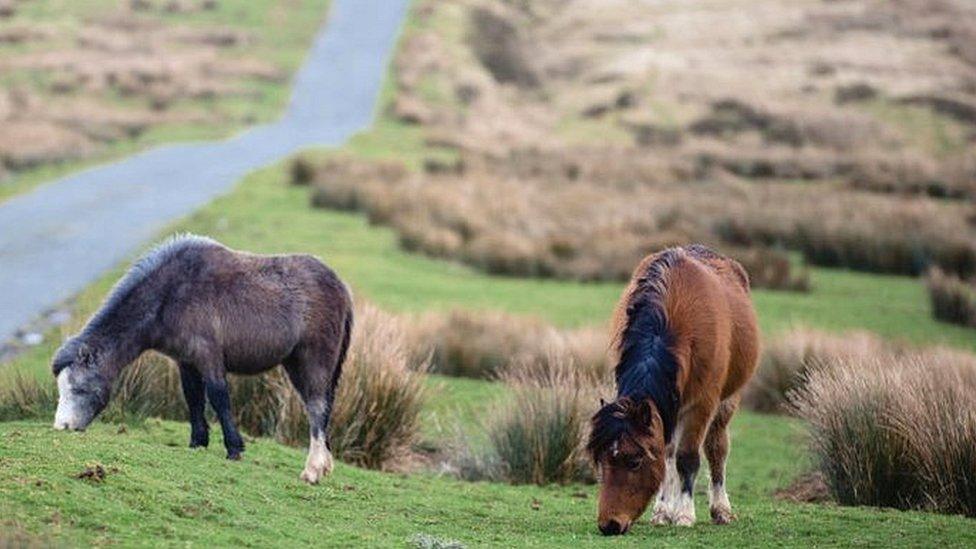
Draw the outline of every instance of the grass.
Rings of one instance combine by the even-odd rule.
[[[281,82],[248,81],[242,83],[248,93],[238,97],[185,100],[174,108],[182,112],[206,112],[222,115],[224,120],[219,126],[209,122],[170,123],[152,126],[135,138],[121,140],[99,146],[95,154],[87,158],[37,166],[13,173],[0,186],[0,202],[27,191],[41,184],[94,165],[115,160],[160,144],[226,137],[249,125],[271,121],[281,113],[289,98],[290,82],[289,78]],[[287,7],[276,1],[220,0],[217,9],[170,14],[157,9],[151,13],[150,18],[185,27],[229,27],[249,32],[258,38],[256,42],[225,56],[229,58],[251,58],[271,63],[286,74],[293,74],[304,60],[310,41],[326,16],[329,0],[299,0],[287,2]],[[97,0],[80,3],[67,0],[54,0],[43,2],[27,2],[19,6],[15,21],[19,24],[43,23],[58,29],[74,29],[91,16],[118,9],[120,2],[113,0]],[[18,78],[38,84],[39,75],[20,71],[20,75],[5,75],[0,81],[0,85],[8,86]],[[103,99],[122,108],[132,100],[109,94]],[[6,47],[3,51],[17,51]],[[166,2],[156,2],[161,7]]]
[[[563,546],[581,543],[604,546],[646,546],[648,542],[669,546],[885,546],[893,539],[910,546],[926,545],[939,538],[963,545],[976,543],[976,531],[966,519],[913,513],[791,504],[770,499],[769,492],[788,481],[802,462],[795,421],[743,414],[733,423],[733,447],[728,477],[740,522],[722,529],[704,523],[691,529],[656,529],[643,522],[624,538],[600,538],[594,523],[596,486],[511,487],[503,484],[461,482],[428,474],[401,475],[372,472],[340,464],[331,478],[319,487],[306,487],[296,478],[303,462],[303,452],[262,439],[250,442],[245,459],[239,463],[226,462],[218,443],[201,452],[186,449],[187,426],[154,420],[131,426],[121,435],[115,425],[98,423],[85,434],[53,432],[45,422],[0,423],[0,530],[18,532],[65,545],[252,545],[403,546],[417,533],[458,540],[470,546]],[[99,463],[108,473],[103,482],[76,479],[77,474]],[[699,517],[708,516],[702,482],[697,499]]]

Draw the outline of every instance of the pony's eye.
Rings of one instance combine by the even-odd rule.
[[[639,469],[642,464],[642,459],[638,458],[628,460],[627,465],[628,469],[632,470],[633,471]]]

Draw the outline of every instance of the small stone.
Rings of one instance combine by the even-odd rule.
[[[43,342],[44,338],[42,334],[35,332],[30,332],[23,335],[21,339],[24,344],[30,346],[35,346]]]

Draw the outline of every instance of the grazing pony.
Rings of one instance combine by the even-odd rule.
[[[760,345],[755,313],[750,300],[748,276],[738,263],[699,245],[669,249],[645,258],[636,270],[617,307],[613,327],[617,400],[604,404],[593,417],[587,450],[599,471],[601,483],[597,526],[604,535],[624,534],[657,494],[652,524],[692,525],[696,519],[692,493],[703,446],[711,471],[710,510],[715,524],[729,523],[734,517],[725,488],[725,462],[729,448],[727,427],[737,407],[740,390],[755,370]]]
[[[260,256],[232,250],[209,238],[179,235],[144,255],[119,282],[103,305],[80,332],[66,341],[54,356],[52,366],[60,395],[53,427],[61,429],[83,430],[108,403],[112,386],[120,371],[147,350],[156,350],[178,362],[183,393],[188,406],[191,430],[190,447],[207,447],[210,429],[205,418],[205,403],[208,399],[220,422],[228,459],[239,460],[245,445],[232,416],[226,373],[259,374],[281,363],[305,404],[310,428],[309,455],[300,479],[313,484],[333,468],[327,437],[330,413],[344,358],[350,342],[353,318],[351,295],[335,273],[314,257],[303,255]]]

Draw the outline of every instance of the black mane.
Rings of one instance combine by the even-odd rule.
[[[633,404],[649,398],[654,403],[663,423],[665,441],[669,443],[675,427],[680,400],[676,383],[678,364],[670,349],[672,341],[664,307],[665,292],[664,279],[666,272],[680,260],[682,251],[670,248],[660,254],[637,280],[626,306],[626,323],[618,342],[620,359],[615,369],[618,402],[606,405],[593,417],[591,437],[588,448],[593,455],[606,448],[614,441],[635,428],[628,416]]]

